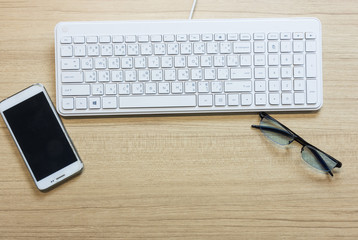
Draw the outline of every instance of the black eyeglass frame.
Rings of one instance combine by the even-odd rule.
[[[342,163],[333,157],[316,147],[306,141],[301,137],[294,132],[283,124],[278,121],[265,112],[260,112],[259,115],[261,119],[265,118],[275,122],[284,128],[287,132],[283,131],[283,130],[272,127],[257,125],[252,125],[251,127],[259,129],[263,129],[263,130],[275,132],[286,136],[292,137],[292,139],[288,144],[292,143],[294,140],[302,145],[301,152],[301,154],[304,148],[304,147],[308,147],[314,155],[316,158],[324,168],[332,177],[333,175],[332,171],[329,168],[327,164],[317,152],[318,151],[320,151],[337,164],[338,165],[334,166],[341,169]]]

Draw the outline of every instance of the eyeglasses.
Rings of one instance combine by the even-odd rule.
[[[288,145],[295,141],[302,145],[301,151],[302,159],[311,166],[323,172],[328,173],[333,176],[332,170],[336,167],[341,169],[342,163],[331,156],[305,141],[305,140],[298,135],[265,112],[261,112],[259,113],[261,120],[259,125],[252,125],[253,129],[254,128],[260,129],[264,135],[272,141],[280,145]]]

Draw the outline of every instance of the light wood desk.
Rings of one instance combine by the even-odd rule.
[[[258,114],[228,114],[86,118],[62,119],[86,166],[83,174],[47,193],[42,193],[37,190],[2,119],[0,125],[0,239],[97,239],[102,238],[125,239],[327,239],[358,239],[358,233],[358,59],[358,1],[348,0],[284,0],[249,0],[235,1],[199,0],[193,18],[301,17],[308,16],[319,17],[323,26],[324,106],[318,113],[286,113],[273,115],[313,144],[330,153],[343,163],[343,167],[333,178],[314,172],[303,164],[300,155],[300,146],[296,144],[288,149],[277,148],[249,125],[259,123]],[[183,19],[188,18],[192,0],[110,1],[6,1],[0,0],[0,100],[36,82],[44,84],[55,101],[54,26],[58,21],[153,19]]]

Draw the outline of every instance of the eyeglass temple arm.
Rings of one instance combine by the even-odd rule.
[[[284,130],[272,127],[266,126],[255,125],[251,125],[251,127],[264,130],[277,133],[290,137],[292,137],[292,135]],[[293,137],[295,137],[294,135]]]

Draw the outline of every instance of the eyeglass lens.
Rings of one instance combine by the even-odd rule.
[[[265,136],[272,141],[278,144],[283,145],[287,145],[291,143],[294,139],[294,136],[290,133],[278,123],[274,121],[269,118],[263,117],[260,123],[260,129]]]
[[[309,146],[304,146],[301,151],[302,159],[311,166],[321,171],[328,172],[326,171],[332,170],[335,166],[336,168],[337,163],[330,158],[324,153],[320,151],[319,150]],[[327,165],[328,169],[327,170],[317,158],[320,157]]]

